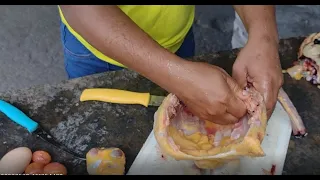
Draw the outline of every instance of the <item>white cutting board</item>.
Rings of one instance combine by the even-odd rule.
[[[128,172],[127,175],[212,175],[217,174],[232,175],[236,174],[249,175],[266,175],[271,169],[274,164],[275,168],[274,175],[281,175],[283,168],[289,142],[292,130],[289,117],[278,101],[273,114],[268,122],[266,133],[266,135],[262,143],[262,147],[267,156],[256,158],[241,158],[239,162],[233,162],[219,169],[211,170],[200,170],[194,166],[193,161],[187,161],[185,160],[177,161],[170,157],[162,155],[162,154],[152,131],[136,158]]]

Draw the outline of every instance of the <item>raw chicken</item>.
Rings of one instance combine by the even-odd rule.
[[[286,72],[293,78],[297,80],[299,80],[302,78],[306,79],[306,80],[315,85],[319,85],[320,83],[319,64],[320,66],[320,33],[313,33],[307,37],[302,43],[299,49],[298,56],[298,60],[295,62],[293,67],[289,68],[284,72]]]
[[[262,96],[252,88],[246,90],[250,93],[250,98],[245,102],[249,113],[244,117],[235,125],[218,125],[206,120],[202,120],[190,113],[184,105],[180,102],[176,96],[172,94],[168,95],[159,108],[155,115],[154,130],[157,141],[162,151],[178,160],[194,160],[196,165],[200,168],[205,169],[210,169],[218,167],[230,161],[239,159],[242,156],[250,156],[255,157],[264,156],[264,152],[260,145],[264,137],[267,122],[266,109]]]
[[[260,157],[265,155],[261,145],[265,134],[267,123],[266,107],[263,98],[252,86],[245,90],[250,93],[250,98],[245,102],[248,112],[236,125],[218,125],[206,120],[202,120],[190,113],[185,105],[183,105],[175,95],[169,94],[165,99],[155,114],[154,129],[155,136],[162,152],[178,160],[194,160],[196,165],[202,169],[212,169],[217,168],[231,161],[237,160],[241,157],[245,156],[256,157]],[[304,136],[307,134],[303,123],[295,108],[287,95],[281,87],[279,94],[278,99],[291,118],[294,135]]]

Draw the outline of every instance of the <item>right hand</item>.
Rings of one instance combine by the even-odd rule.
[[[185,70],[179,72],[185,72],[178,77],[176,81],[177,82],[175,95],[187,106],[188,110],[201,119],[211,121],[218,124],[232,124],[236,123],[247,113],[247,109],[243,101],[247,98],[247,95],[243,94],[243,89],[234,81],[230,75],[226,73],[223,69],[216,66],[200,62],[193,62],[187,61],[185,66],[183,66]]]

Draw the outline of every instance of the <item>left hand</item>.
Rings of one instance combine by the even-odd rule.
[[[270,118],[276,104],[279,90],[283,83],[283,76],[278,51],[278,43],[266,37],[258,38],[251,37],[245,46],[240,52],[233,66],[233,70],[232,74],[233,78],[237,81],[240,86],[244,88],[248,82],[252,83],[255,88],[263,95],[266,105],[268,118]]]

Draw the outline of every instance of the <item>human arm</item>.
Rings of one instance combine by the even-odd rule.
[[[245,113],[245,107],[243,103],[235,94],[241,94],[240,90],[229,76],[225,75],[221,70],[211,65],[187,61],[179,57],[163,48],[146,33],[141,29],[124,13],[116,6],[111,5],[107,6],[61,5],[61,9],[70,26],[93,46],[104,54],[146,77],[168,91],[177,95],[190,109],[195,114],[205,119],[217,119],[217,117],[227,116],[228,122],[234,121]],[[221,88],[213,87],[213,83],[207,82],[221,82]],[[228,83],[226,83],[223,79],[228,79]]]
[[[249,81],[261,93],[262,93],[265,99],[269,118],[271,115],[276,103],[279,90],[283,83],[283,76],[278,52],[279,42],[275,14],[275,7],[271,5],[234,5],[234,8],[239,15],[248,33],[248,41],[244,48],[240,52],[233,67],[233,71],[232,75],[241,86],[245,86]]]
[[[278,48],[278,40],[279,42],[278,35],[275,13],[275,7],[272,5],[234,5],[233,7],[240,17],[248,33],[249,37],[249,39],[262,39],[269,42],[274,43]]]
[[[161,86],[167,86],[166,81],[170,79],[167,66],[169,63],[174,64],[181,64],[183,61],[157,44],[150,36],[141,29],[125,14],[121,10],[121,9],[114,5],[109,6],[91,5],[60,5],[62,11],[66,19],[70,26],[93,46],[101,52],[113,59],[115,59],[129,68],[138,72]]]

